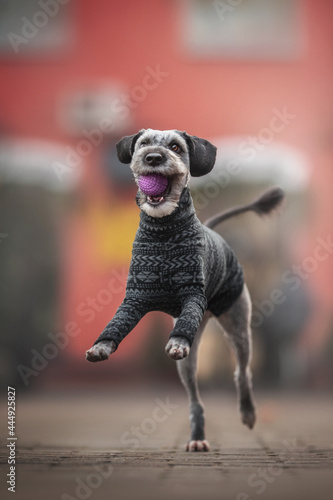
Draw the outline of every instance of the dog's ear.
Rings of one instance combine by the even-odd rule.
[[[132,157],[134,151],[135,145],[138,139],[143,133],[146,129],[142,129],[136,134],[128,136],[124,136],[116,145],[117,154],[118,158],[121,163],[127,164],[131,163]]]
[[[210,172],[214,166],[216,157],[217,148],[207,140],[199,138],[195,136],[190,135],[185,132],[181,132],[186,141],[188,146],[190,163],[190,172],[191,176],[196,177],[204,176]]]

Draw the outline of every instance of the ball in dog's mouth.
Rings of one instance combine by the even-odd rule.
[[[138,178],[138,184],[141,191],[147,196],[147,200],[150,204],[155,205],[165,201],[165,197],[168,187],[169,183],[168,179],[164,176],[160,174],[150,174],[146,175],[143,175]]]

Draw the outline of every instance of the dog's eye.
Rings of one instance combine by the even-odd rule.
[[[147,146],[147,142],[146,141],[142,141],[140,145],[140,147],[142,147]]]
[[[174,143],[173,142],[170,146],[170,148],[173,152],[178,153],[180,153],[181,152],[181,148],[178,144]]]

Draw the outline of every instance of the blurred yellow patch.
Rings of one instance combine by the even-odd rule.
[[[132,246],[139,222],[139,209],[135,206],[131,207],[123,206],[112,207],[98,206],[94,206],[87,216],[90,229],[90,234],[92,234],[91,247],[93,255],[94,265],[100,267],[121,266],[130,264]]]

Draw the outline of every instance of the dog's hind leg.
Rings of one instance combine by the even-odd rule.
[[[177,361],[176,362],[177,367],[180,378],[189,396],[190,410],[191,436],[190,440],[186,447],[186,451],[209,451],[209,444],[205,437],[204,422],[204,410],[199,393],[197,379],[197,361],[198,349],[202,333],[210,316],[210,313],[206,312],[196,334],[188,357]]]
[[[237,365],[235,373],[235,381],[238,391],[241,416],[243,423],[252,429],[255,423],[256,418],[254,401],[252,391],[252,379],[250,367],[252,344],[252,339],[250,323],[251,321],[251,300],[246,284],[240,296],[227,312],[217,318],[225,333],[236,355]]]

